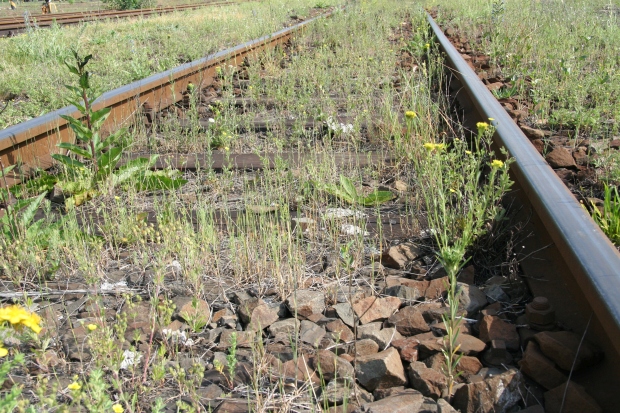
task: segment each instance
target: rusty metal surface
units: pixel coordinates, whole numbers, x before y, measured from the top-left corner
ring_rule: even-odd
[[[198,60],[184,64],[166,72],[162,72],[105,93],[93,103],[93,109],[98,110],[104,107],[111,107],[111,112],[103,127],[105,132],[131,123],[135,115],[141,110],[158,111],[172,105],[181,100],[184,92],[190,83],[200,88],[209,85],[213,80],[217,65],[240,65],[245,57],[286,42],[292,34],[317,19],[329,16],[331,11],[268,35],[219,52]],[[20,164],[20,173],[27,174],[30,168],[37,167],[45,168],[51,165],[51,154],[57,152],[56,145],[60,142],[69,142],[75,138],[67,123],[60,115],[79,117],[80,113],[73,105],[58,110],[0,131],[0,158],[4,165]],[[9,186],[20,181],[18,175],[10,175],[7,182]]]
[[[510,168],[518,188],[515,194],[526,208],[534,212],[533,223],[537,236],[523,245],[525,255],[531,255],[520,264],[528,277],[528,283],[534,295],[546,295],[558,310],[558,320],[568,328],[580,333],[586,331],[587,321],[592,314],[593,320],[586,334],[606,350],[607,366],[620,366],[620,254],[518,127],[454,47],[429,15],[428,20],[446,56],[446,63],[458,82],[457,97],[472,113],[468,114],[472,121],[491,121],[496,129],[494,137],[496,146],[505,148],[516,161]],[[613,394],[613,389],[608,385],[619,379],[618,368],[608,368],[604,374],[599,368],[586,382],[581,382],[598,401],[608,405],[606,393]]]
[[[90,21],[117,18],[144,17],[178,11],[188,10],[192,10],[204,7],[218,7],[245,2],[254,0],[230,0],[228,1],[212,1],[210,2],[144,9],[117,11],[119,10],[110,10],[79,12],[47,14],[48,15],[38,14],[29,15],[28,22],[25,22],[24,18],[15,16],[0,18],[0,37],[11,36],[25,31],[30,27],[37,27],[42,28],[51,26],[54,24],[62,25],[75,24]]]

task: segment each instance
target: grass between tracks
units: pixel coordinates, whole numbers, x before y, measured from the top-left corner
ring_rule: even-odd
[[[154,152],[281,152],[285,150],[322,155],[299,166],[277,159],[272,170],[249,173],[225,168],[220,175],[208,169],[185,175],[189,182],[180,190],[145,193],[111,187],[89,203],[65,213],[44,200],[41,221],[19,219],[0,237],[2,278],[15,291],[44,291],[43,283],[78,283],[96,291],[121,279],[135,284],[124,294],[91,295],[80,320],[69,314],[57,329],[48,328],[39,335],[19,331],[7,353],[13,368],[25,377],[22,407],[29,401],[40,410],[79,408],[96,411],[207,411],[202,378],[214,369],[222,375],[221,393],[246,400],[255,411],[290,411],[293,406],[319,412],[326,404],[310,383],[293,386],[279,374],[274,375],[263,347],[264,333],[259,330],[249,349],[239,350],[231,343],[226,359],[204,360],[214,354],[208,342],[211,314],[180,314],[191,328],[181,338],[160,333],[143,337],[136,327],[138,317],[154,332],[168,326],[175,311],[169,299],[177,295],[194,297],[194,309],[204,299],[215,308],[231,308],[232,293],[249,289],[269,302],[279,303],[299,289],[311,287],[325,292],[334,302],[338,293],[362,286],[381,294],[379,274],[362,275],[388,243],[386,227],[366,236],[364,226],[371,217],[397,216],[411,223],[401,238],[427,238],[450,277],[452,313],[446,320],[452,330],[445,346],[451,378],[457,357],[453,339],[458,332],[456,276],[474,242],[493,228],[492,219],[502,212],[496,202],[509,185],[506,174],[508,165],[496,160],[488,148],[488,125],[481,123],[472,148],[465,147],[466,132],[445,123],[447,109],[439,97],[442,67],[430,40],[423,13],[412,5],[391,1],[358,4],[330,19],[318,22],[285,48],[266,53],[247,66],[245,96],[278,101],[275,109],[261,106],[253,112],[241,113],[231,105],[240,74],[232,68],[221,68],[222,103],[206,107],[198,90],[189,96],[188,129],[172,112],[149,131],[136,128],[127,140],[135,142],[133,149]],[[257,114],[272,119],[322,120],[330,132],[319,137],[299,127],[285,133],[283,128],[263,134],[238,131]],[[371,148],[404,159],[395,165],[335,165],[333,154],[344,151],[362,155]],[[15,297],[24,306],[45,312],[48,327],[69,304],[51,301],[44,303]],[[397,180],[401,191],[396,200],[365,207],[358,202],[366,195],[387,186],[394,194]],[[241,383],[232,375],[239,360],[252,365],[248,380]],[[345,221],[328,217],[328,207],[341,207],[353,214]],[[306,231],[291,218],[312,218]],[[213,127],[198,127],[198,119],[211,116]],[[80,348],[67,348],[70,335],[79,337]],[[352,127],[332,121],[344,112]],[[349,196],[334,196],[341,185]],[[27,356],[24,366],[16,355],[19,351]],[[295,336],[291,345],[298,351],[300,345]],[[93,67],[106,56],[95,55]],[[149,211],[156,222],[147,221]],[[127,362],[130,353],[136,363]],[[15,335],[5,327],[6,336]]]
[[[513,97],[518,100],[531,102],[527,121],[532,127],[547,129],[576,138],[573,143],[588,138],[595,158],[592,163],[597,173],[591,175],[602,181],[593,194],[591,180],[586,180],[584,185],[578,184],[574,191],[586,197],[593,196],[606,199],[598,211],[592,211],[593,217],[614,243],[618,244],[618,227],[608,223],[620,220],[618,209],[620,201],[607,186],[617,187],[620,182],[620,150],[608,150],[608,142],[620,136],[620,7],[615,3],[602,0],[533,1],[519,2],[467,0],[457,1],[427,2],[429,6],[438,6],[439,12],[438,19],[444,28],[455,27],[469,40],[473,49],[492,58],[492,63],[501,69],[504,76],[512,81],[511,86],[494,93],[499,97]]]
[[[8,106],[0,116],[0,129],[16,124],[66,106],[66,98],[70,96],[64,86],[72,81],[61,62],[72,57],[71,50],[78,49],[84,54],[93,54],[95,58],[91,70],[93,74],[92,85],[101,93],[205,56],[216,51],[271,33],[282,28],[292,15],[305,16],[317,1],[301,0],[287,1],[277,0],[268,2],[254,2],[217,8],[206,8],[163,15],[146,19],[90,22],[82,25],[58,27],[36,30],[11,38],[0,38],[0,108],[8,101]],[[329,3],[337,5],[339,1]]]

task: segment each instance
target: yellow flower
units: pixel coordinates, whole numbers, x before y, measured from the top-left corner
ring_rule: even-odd
[[[408,119],[413,119],[417,117],[417,113],[414,111],[406,111],[405,113],[405,117]]]
[[[78,383],[75,381],[73,382],[67,386],[68,389],[74,391],[80,390],[82,386]]]
[[[429,151],[431,151],[435,149],[435,144],[433,143],[424,143],[423,147]]]
[[[468,150],[467,151],[466,149],[465,154],[470,155],[472,154],[472,152]]]
[[[89,331],[93,331],[97,329],[99,327],[95,324],[90,324],[86,325],[86,327]]]
[[[448,190],[452,193],[456,193],[456,190],[452,188],[451,188]]]
[[[22,321],[22,324],[29,328],[34,332],[38,335],[42,329],[39,324],[40,322],[40,317],[35,314],[32,314],[31,316],[26,319]]]
[[[499,168],[503,167],[504,164],[503,161],[499,160],[496,159],[491,162],[491,167],[496,169]]]
[[[117,403],[112,406],[112,409],[114,413],[122,413],[124,412],[124,408],[119,404]]]
[[[4,357],[8,354],[8,350],[6,348],[2,347],[0,347],[0,358]]]
[[[428,43],[426,43],[425,46],[425,48],[428,48],[426,49],[430,48],[430,44]]]
[[[491,117],[487,119],[490,121],[494,121],[495,119]]]
[[[478,122],[476,125],[479,131],[484,131],[488,130],[489,126],[489,124],[485,122]]]

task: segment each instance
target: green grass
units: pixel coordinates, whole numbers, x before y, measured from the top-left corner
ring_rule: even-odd
[[[63,86],[72,80],[61,62],[72,57],[71,49],[78,49],[83,55],[94,54],[92,86],[101,93],[205,56],[212,53],[281,29],[291,14],[305,15],[315,3],[308,0],[278,1],[256,2],[218,8],[207,8],[164,15],[152,18],[113,22],[94,22],[76,26],[55,27],[35,31],[11,38],[0,39],[0,102],[9,101],[9,105],[0,118],[0,129],[34,118],[67,105],[65,100],[69,95]]]

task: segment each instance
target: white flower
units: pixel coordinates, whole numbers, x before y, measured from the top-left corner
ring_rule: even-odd
[[[208,121],[210,123],[215,123],[215,119],[211,118],[209,118]]]
[[[123,359],[120,366],[121,369],[126,369],[131,366],[135,364],[139,363],[140,360],[142,356],[136,352],[133,352],[129,350],[125,350],[123,353]]]

